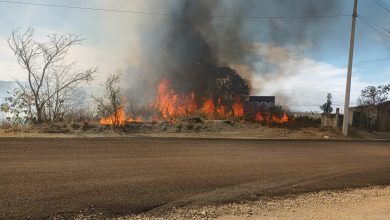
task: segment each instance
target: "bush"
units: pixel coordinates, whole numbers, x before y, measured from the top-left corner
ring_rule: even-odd
[[[84,122],[82,127],[83,131],[87,131],[95,128],[98,126],[88,123],[89,122]]]
[[[290,129],[295,129],[304,128],[315,127],[317,128],[321,126],[321,119],[319,118],[315,118],[307,116],[300,116],[302,117],[298,117],[294,118],[285,124],[286,127]]]
[[[81,128],[81,125],[78,123],[72,123],[71,126],[73,130],[77,130]]]
[[[43,132],[48,133],[69,133],[71,131],[66,124],[48,124],[48,126],[47,124],[43,130]]]

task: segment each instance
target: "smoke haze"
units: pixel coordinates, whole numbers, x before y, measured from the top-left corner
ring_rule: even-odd
[[[286,74],[294,74],[288,67],[290,58],[289,53],[275,58],[274,48],[287,47],[314,47],[322,43],[321,32],[315,30],[318,22],[324,23],[325,27],[333,25],[338,19],[246,19],[242,17],[265,16],[275,17],[280,16],[289,17],[293,16],[306,17],[339,14],[338,7],[341,3],[337,0],[282,0],[249,2],[222,0],[209,1],[205,0],[187,0],[185,1],[164,1],[150,5],[146,3],[141,3],[143,8],[159,9],[164,12],[173,12],[176,16],[141,16],[132,21],[120,21],[120,25],[125,25],[129,22],[137,23],[139,36],[131,36],[127,33],[121,33],[122,38],[129,37],[128,44],[128,68],[124,70],[126,74],[125,85],[128,89],[129,96],[148,102],[154,97],[157,82],[162,78],[169,79],[174,89],[180,92],[187,93],[193,91],[202,94],[217,77],[217,67],[231,67],[237,70],[240,75],[247,80],[256,93],[262,92],[262,84],[251,85],[253,76],[264,78],[263,83],[274,78],[279,78]],[[268,45],[260,49],[259,45]],[[273,62],[269,62],[271,56]],[[277,73],[270,76],[269,73]],[[122,6],[126,8],[126,3]]]

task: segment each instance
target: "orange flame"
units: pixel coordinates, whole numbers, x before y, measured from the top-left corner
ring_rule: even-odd
[[[261,112],[258,112],[255,116],[255,121],[260,123],[265,121],[265,118]]]
[[[278,114],[275,114],[271,117],[269,113],[265,114],[261,112],[259,112],[255,115],[254,120],[257,122],[261,123],[266,122],[269,126],[271,122],[278,124],[284,124],[288,122],[289,120],[289,118],[287,114],[285,113],[283,113],[282,118],[281,116],[280,118]]]
[[[196,111],[197,107],[195,100],[195,92],[191,93],[191,95],[187,96],[181,96],[177,94],[174,90],[169,87],[169,81],[164,79],[160,83],[158,86],[157,97],[156,101],[154,105],[161,114],[163,119],[167,119],[175,117],[180,117],[192,114]]]
[[[288,122],[289,120],[289,118],[287,114],[285,113],[284,112],[282,117],[277,117],[279,116],[275,114],[272,118],[273,121],[278,124],[283,124]]]
[[[233,105],[232,110],[233,108],[233,113],[234,117],[239,118],[244,116],[245,114],[244,106],[243,105],[240,101],[238,97]]]
[[[100,120],[100,124],[105,125],[112,125],[116,124],[118,125],[122,125],[126,123],[125,111],[123,106],[119,106],[121,107],[118,107],[117,111],[111,115],[105,118],[103,118]]]
[[[218,98],[218,105],[216,111],[218,112],[216,112],[219,118],[228,118],[229,116],[229,114],[226,106],[222,105],[221,100],[221,98]]]
[[[111,115],[105,118],[103,118],[100,120],[100,124],[105,125],[119,125],[123,126],[124,125],[127,123],[137,122],[139,123],[144,121],[143,116],[131,117],[126,118],[125,110],[123,106],[119,106],[121,107],[118,107],[117,111]]]
[[[203,103],[202,112],[207,118],[212,118],[214,117],[215,107],[214,102],[210,99],[205,99],[207,100]]]
[[[157,91],[155,100],[147,106],[146,111],[149,116],[144,116],[133,117],[133,116],[126,118],[124,106],[119,107],[116,114],[100,120],[100,123],[104,125],[123,125],[129,122],[142,122],[148,120],[152,122],[156,122],[162,120],[174,121],[178,118],[198,114],[203,114],[208,119],[225,119],[233,117],[237,118],[241,118],[245,116],[245,108],[239,97],[237,97],[234,103],[229,105],[224,105],[221,98],[214,99],[212,97],[196,97],[197,93],[193,92],[188,94],[180,94],[171,88],[169,80],[165,79],[162,79],[157,86]],[[255,117],[255,120],[260,122],[265,120],[269,123],[272,119],[269,115],[266,117],[260,113]],[[286,117],[279,118],[274,116],[276,123],[283,123],[286,119]],[[198,102],[200,98],[204,100],[203,104]]]

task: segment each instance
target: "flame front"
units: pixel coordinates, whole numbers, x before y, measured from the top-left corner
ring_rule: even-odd
[[[234,117],[239,118],[244,116],[245,114],[245,112],[244,107],[239,98],[237,98],[235,103],[233,105],[232,110],[233,108],[233,113]]]
[[[289,120],[289,118],[287,114],[285,113],[283,113],[282,117],[278,117],[278,115],[274,115],[272,118],[273,121],[277,124],[283,124],[288,122]]]
[[[156,100],[153,106],[160,112],[163,119],[167,119],[177,117],[181,117],[193,114],[196,111],[197,107],[195,100],[195,94],[194,92],[187,96],[181,96],[174,91],[174,90],[169,87],[169,81],[165,79],[160,82],[158,86]]]
[[[285,113],[283,113],[282,118],[281,116],[280,118],[278,114],[275,114],[271,117],[269,113],[265,113],[259,112],[255,115],[254,120],[259,123],[264,123],[269,124],[272,122],[276,124],[284,124],[288,122],[289,120],[289,118],[287,114]]]
[[[242,118],[246,115],[244,105],[238,96],[231,105],[225,105],[220,97],[215,99],[211,97],[198,97],[194,91],[188,94],[180,94],[170,87],[170,82],[166,79],[162,79],[159,84],[158,83],[155,101],[149,104],[146,111],[151,113],[149,117],[141,116],[133,117],[133,116],[126,118],[125,108],[121,105],[114,114],[106,118],[100,119],[100,124],[107,125],[123,125],[130,122],[138,122],[151,121],[155,122],[163,120],[174,120],[178,118],[194,115],[200,115],[208,119],[217,119]],[[271,113],[265,113],[259,112],[254,117],[254,121],[261,123],[266,122],[268,125],[271,121],[277,124],[283,124],[289,121],[288,115],[284,112],[281,118],[276,114],[271,117]],[[198,105],[199,100],[204,100],[199,103]]]
[[[126,123],[126,119],[124,107],[122,106],[120,106],[116,111],[116,112],[106,118],[102,118],[100,121],[100,124],[105,125],[122,125]]]
[[[109,116],[100,120],[100,124],[105,125],[125,125],[126,123],[137,122],[143,122],[144,120],[142,116],[132,117],[130,117],[126,118],[125,108],[122,106],[120,106],[116,111],[116,112]]]

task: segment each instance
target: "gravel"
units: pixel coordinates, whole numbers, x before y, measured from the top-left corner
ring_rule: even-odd
[[[292,195],[285,197],[277,197],[242,203],[234,203],[217,206],[191,207],[175,208],[164,213],[146,213],[118,218],[128,220],[144,219],[151,220],[174,219],[225,219],[229,220],[250,219],[343,219],[390,219],[390,208],[389,204],[390,198],[390,187],[372,187],[362,189],[342,191],[326,191],[297,195]],[[378,206],[383,208],[378,212]]]

